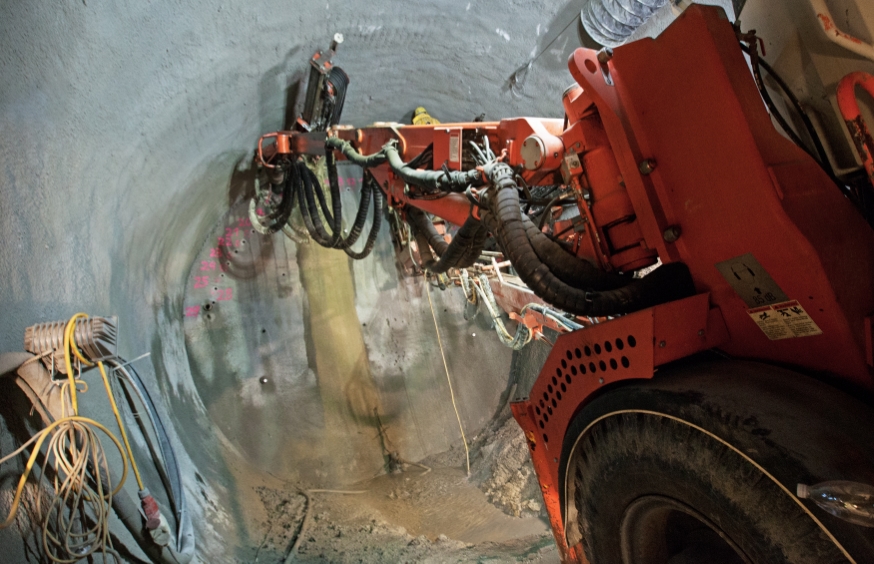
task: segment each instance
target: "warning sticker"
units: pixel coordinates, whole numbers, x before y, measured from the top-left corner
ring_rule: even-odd
[[[768,306],[764,306],[747,310],[748,314],[770,340],[774,340],[823,334],[820,329],[803,308],[798,301],[789,301]]]
[[[461,163],[462,155],[461,130],[456,131],[451,131],[449,139],[449,161],[453,163]]]

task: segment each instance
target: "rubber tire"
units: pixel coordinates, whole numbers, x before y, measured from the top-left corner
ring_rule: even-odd
[[[737,452],[696,427],[713,434],[752,458],[794,495],[795,485],[840,478],[874,484],[874,414],[867,406],[819,382],[790,371],[758,363],[723,361],[689,364],[660,371],[657,378],[608,391],[584,408],[572,421],[564,439],[560,469],[562,504],[571,503],[569,537],[574,543],[572,528],[582,535],[584,551],[591,564],[623,563],[620,528],[627,507],[645,495],[662,496],[681,502],[716,524],[749,561],[758,564],[824,564],[850,561],[791,496]],[[829,515],[805,499],[804,503],[858,563],[874,561],[874,529],[856,526]]]

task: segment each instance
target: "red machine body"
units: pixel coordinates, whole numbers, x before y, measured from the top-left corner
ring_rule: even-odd
[[[559,492],[562,441],[572,418],[598,391],[620,380],[651,378],[658,366],[714,347],[731,356],[789,366],[861,389],[874,390],[871,314],[874,310],[874,231],[811,157],[776,131],[758,93],[733,28],[721,10],[693,5],[656,39],[636,41],[610,52],[577,49],[568,65],[579,87],[568,89],[563,101],[568,121],[528,118],[507,119],[497,122],[410,126],[380,125],[358,129],[335,128],[333,134],[354,143],[363,155],[375,152],[394,139],[406,161],[433,145],[434,169],[467,170],[463,148],[468,141],[487,136],[496,153],[506,150],[505,159],[528,184],[562,184],[573,189],[585,226],[568,240],[576,254],[607,270],[629,272],[656,263],[684,262],[689,268],[698,294],[559,336],[528,399],[512,403],[513,414],[525,432],[562,559],[586,561],[579,546],[568,546]],[[453,194],[434,200],[410,199],[403,182],[385,165],[371,169],[393,206],[414,205],[460,226],[474,210],[465,195]]]
[[[526,434],[560,547],[567,551],[558,493],[561,441],[572,417],[596,390],[622,378],[650,378],[657,366],[714,346],[735,357],[764,360],[825,374],[871,390],[871,313],[873,309],[874,236],[869,226],[812,158],[776,132],[754,86],[730,24],[713,11],[691,7],[656,40],[643,40],[616,49],[611,60],[603,65],[594,51],[576,50],[570,62],[571,72],[598,108],[648,247],[657,249],[662,262],[683,261],[690,267],[697,289],[708,293],[660,306],[560,337],[527,401],[513,404],[513,412]],[[822,333],[773,340],[755,322],[751,309],[716,266],[723,261],[750,253],[791,301],[800,304]],[[649,174],[641,174],[640,163],[649,160],[656,164]],[[665,235],[671,227],[679,227],[680,236],[671,243]],[[766,304],[760,313],[780,314]],[[581,559],[581,550],[568,556]]]

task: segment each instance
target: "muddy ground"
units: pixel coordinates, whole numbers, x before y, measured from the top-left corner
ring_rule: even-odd
[[[464,451],[462,446],[418,462],[422,465],[402,464],[370,480],[348,485],[335,491],[309,490],[310,508],[306,527],[301,531],[307,509],[306,484],[291,484],[278,488],[262,486],[256,489],[265,509],[260,545],[252,547],[247,562],[280,563],[286,562],[373,563],[470,563],[527,562],[558,563],[559,559],[548,525],[522,433],[506,411],[470,442],[471,476],[467,477]]]

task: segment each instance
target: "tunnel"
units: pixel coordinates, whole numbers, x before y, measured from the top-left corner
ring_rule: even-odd
[[[24,328],[45,321],[67,319],[76,312],[118,317],[118,349],[149,387],[178,458],[198,562],[280,561],[286,556],[305,515],[304,489],[378,489],[364,496],[312,494],[315,542],[304,541],[297,556],[312,561],[388,561],[433,550],[463,550],[480,542],[496,543],[495,557],[533,554],[551,544],[521,433],[509,418],[511,351],[499,343],[485,315],[467,312],[463,295],[403,274],[385,228],[369,260],[350,262],[345,255],[281,235],[261,236],[250,227],[246,210],[253,189],[252,152],[260,134],[282,128],[300,107],[310,56],[341,32],[345,37],[335,59],[351,77],[343,123],[407,122],[418,105],[445,122],[520,115],[562,116],[558,95],[570,83],[566,56],[579,45],[578,8],[572,3],[515,2],[510,11],[500,2],[263,2],[67,2],[45,5],[7,0],[0,7],[2,222],[2,351],[21,351]],[[377,533],[336,553],[328,540],[344,507]],[[5,562],[26,562],[39,544],[36,534],[11,527],[0,532]],[[3,455],[28,418],[14,385],[3,392]],[[511,461],[499,464],[479,446],[468,481],[461,432],[473,450],[480,434],[500,434]],[[405,472],[391,474],[389,453],[409,462],[423,462],[438,479],[417,493],[409,481],[426,470],[404,463]],[[413,492],[423,506],[407,516],[379,510],[385,499]],[[98,419],[112,417],[97,377],[81,402]],[[133,562],[146,557],[117,522],[110,529]],[[360,185],[361,169],[341,167],[343,185],[353,199]],[[167,503],[154,467],[142,462],[144,478],[160,503]],[[4,495],[11,493],[22,469],[11,462],[3,469]],[[149,461],[149,450],[136,431],[129,431],[135,457]],[[380,475],[388,482],[360,486]],[[456,488],[446,500],[436,492]],[[372,552],[385,543],[385,556]]]
[[[601,48],[584,27],[586,7],[597,2],[526,0],[307,2],[67,0],[51,3],[0,0],[0,439],[0,520],[16,505],[19,513],[0,532],[0,561],[13,563],[63,561],[46,553],[44,518],[53,511],[51,476],[16,451],[46,423],[32,397],[65,392],[64,367],[23,352],[27,328],[55,321],[57,332],[77,313],[114,319],[118,358],[107,366],[113,379],[124,373],[150,396],[161,430],[144,423],[145,402],[94,369],[84,370],[77,388],[79,413],[113,428],[115,410],[127,421],[129,448],[102,435],[107,468],[121,468],[126,447],[138,463],[116,496],[124,506],[96,520],[90,515],[73,516],[66,539],[82,528],[101,526],[109,550],[81,556],[95,562],[225,563],[238,562],[559,562],[561,558],[529,450],[535,447],[511,414],[511,401],[526,397],[559,335],[548,331],[517,352],[502,343],[487,305],[470,301],[459,285],[422,274],[393,235],[396,210],[386,209],[371,255],[361,261],[317,244],[302,228],[263,235],[252,222],[249,203],[258,190],[255,149],[262,134],[290,128],[303,110],[313,54],[341,38],[333,60],[349,77],[341,124],[410,124],[420,107],[442,123],[491,121],[520,116],[567,120],[561,97],[575,82],[568,60],[579,47]],[[824,47],[816,61],[782,28],[811,33],[786,0],[773,13],[757,4],[746,12],[785,54],[776,65],[798,84],[806,78],[820,114],[834,113],[826,92],[855,62]],[[153,495],[172,538],[157,549],[139,526],[139,492]],[[363,168],[344,160],[336,166],[343,205],[350,217],[364,190]],[[657,36],[689,2],[653,2],[661,10],[630,37]],[[829,157],[846,171],[858,164],[835,119],[818,128],[843,152]],[[13,375],[25,369],[53,383],[28,392]],[[712,0],[731,16],[746,3]],[[120,401],[117,410],[103,391],[104,379]],[[117,485],[119,476],[106,469],[104,479]]]

